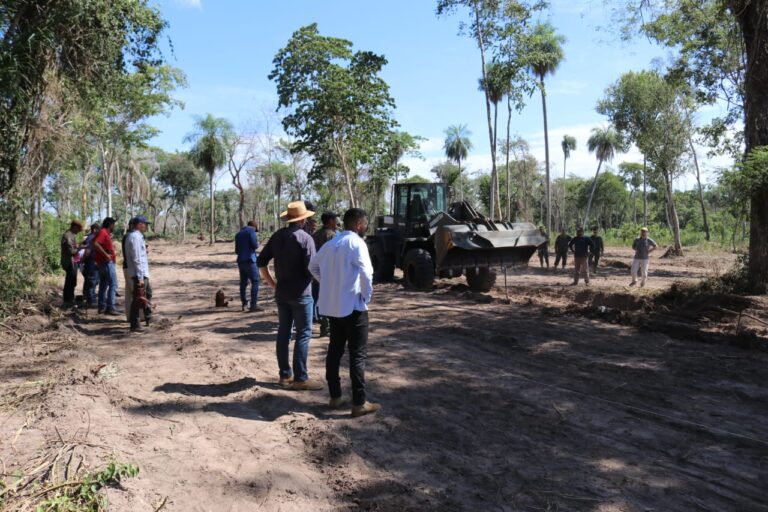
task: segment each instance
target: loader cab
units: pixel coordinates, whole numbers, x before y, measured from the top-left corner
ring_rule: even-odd
[[[429,220],[439,213],[447,211],[447,185],[440,183],[410,183],[395,185],[393,212],[394,222],[401,229],[405,228],[407,233],[413,233],[412,235],[427,228]]]

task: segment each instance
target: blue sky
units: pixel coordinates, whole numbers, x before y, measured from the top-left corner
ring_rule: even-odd
[[[467,163],[470,172],[490,169],[490,157],[484,100],[477,88],[480,66],[479,52],[471,39],[457,34],[461,14],[437,19],[433,0],[389,0],[383,3],[360,0],[284,0],[279,2],[250,0],[163,0],[158,3],[170,25],[169,34],[174,48],[171,63],[185,71],[190,86],[175,93],[187,106],[152,121],[162,132],[151,142],[169,151],[186,148],[181,139],[192,129],[193,116],[208,113],[228,118],[236,126],[259,127],[276,105],[275,85],[266,78],[272,69],[272,58],[297,28],[316,21],[321,34],[349,39],[355,47],[386,55],[389,62],[382,73],[397,104],[396,117],[403,130],[427,138],[422,146],[423,160],[408,160],[413,173],[429,177],[429,168],[444,159],[442,150],[443,130],[451,124],[467,124],[471,131],[474,148]],[[591,128],[607,123],[593,108],[607,87],[624,72],[648,68],[654,58],[663,57],[663,51],[642,40],[626,45],[610,32],[610,15],[602,0],[555,0],[541,18],[550,21],[567,40],[564,46],[566,60],[547,82],[550,137],[551,171],[556,176],[562,173],[560,141],[565,133],[576,137],[578,146],[568,163],[568,173],[586,177],[594,174],[596,160],[585,149]],[[532,96],[523,112],[512,117],[512,130],[528,140],[536,157],[544,161],[543,126],[539,93]],[[712,179],[711,169],[726,162],[704,160],[705,176]],[[614,163],[641,159],[635,150],[626,155],[618,155]],[[678,179],[677,188],[690,188],[694,183],[691,175]]]

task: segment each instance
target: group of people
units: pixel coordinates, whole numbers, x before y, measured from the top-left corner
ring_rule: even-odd
[[[65,280],[63,292],[63,307],[68,308],[75,306],[78,271],[83,274],[82,296],[87,308],[97,306],[98,313],[110,316],[119,316],[124,313],[132,332],[141,332],[140,317],[143,316],[147,325],[151,318],[151,288],[149,282],[149,267],[144,233],[150,223],[143,215],[132,218],[122,240],[123,264],[126,311],[120,312],[115,304],[118,293],[118,280],[116,267],[117,257],[113,237],[116,221],[113,217],[106,217],[102,223],[95,223],[90,226],[90,231],[82,242],[78,242],[78,236],[83,230],[83,223],[74,219],[61,238],[61,266],[65,273]]]
[[[566,268],[569,251],[574,255],[574,273],[572,285],[578,285],[579,280],[582,275],[586,284],[590,283],[590,271],[597,273],[599,262],[604,252],[604,243],[597,227],[593,228],[591,236],[585,236],[583,228],[578,226],[575,237],[571,237],[563,227],[555,241],[555,269],[562,263],[562,268]],[[648,271],[650,254],[657,246],[656,242],[648,237],[649,229],[643,226],[640,231],[640,235],[633,241],[632,248],[635,252],[631,268],[631,275],[632,279],[629,286],[636,286],[639,273],[641,287],[645,286]],[[549,268],[549,238],[543,226],[540,230],[546,241],[538,247],[538,254],[541,268]]]
[[[365,211],[353,207],[343,215],[343,231],[339,233],[338,216],[330,211],[321,215],[322,226],[316,230],[315,213],[303,200],[288,203],[287,209],[280,217],[287,225],[274,233],[259,252],[258,230],[255,222],[250,222],[235,236],[235,250],[240,277],[240,295],[242,311],[264,311],[258,304],[259,283],[263,279],[274,291],[278,317],[276,352],[279,373],[277,384],[282,388],[295,391],[308,391],[324,389],[323,383],[309,378],[308,357],[313,322],[320,322],[320,337],[330,337],[325,367],[325,377],[330,395],[329,406],[336,409],[344,406],[340,375],[340,365],[343,354],[348,349],[352,390],[351,415],[357,417],[380,410],[380,405],[367,400],[365,378],[368,332],[368,306],[373,294],[373,270],[368,250],[363,238],[369,224]],[[295,337],[292,358],[290,352],[290,343],[293,332]],[[269,267],[270,262],[274,268],[274,277]],[[250,302],[247,294],[250,285]]]

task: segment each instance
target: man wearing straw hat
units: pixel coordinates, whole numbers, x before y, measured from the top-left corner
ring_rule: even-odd
[[[307,356],[312,332],[313,302],[311,290],[312,276],[308,269],[309,262],[315,253],[315,245],[311,236],[303,229],[308,218],[316,212],[307,209],[304,201],[295,201],[288,204],[286,211],[281,214],[281,219],[289,224],[285,227],[280,229],[272,235],[257,259],[257,265],[265,282],[275,290],[275,299],[278,311],[278,330],[276,344],[276,351],[279,370],[279,385],[284,388],[295,390],[316,390],[324,388],[321,383],[309,380],[307,365]],[[296,333],[292,365],[289,359],[289,349],[291,333],[294,324]],[[268,265],[274,259],[276,282],[270,272]]]

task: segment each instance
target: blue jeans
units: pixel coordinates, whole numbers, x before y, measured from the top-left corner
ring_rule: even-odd
[[[240,281],[240,296],[242,305],[245,306],[248,302],[246,296],[246,290],[249,283],[251,284],[250,307],[253,308],[257,306],[259,283],[260,282],[258,265],[254,262],[248,261],[243,262],[238,261],[238,265]]]
[[[91,307],[97,303],[97,286],[101,279],[95,261],[91,258],[85,260],[82,271],[84,277],[83,294],[87,304]]]
[[[313,300],[311,296],[303,296],[297,299],[289,301],[276,300],[279,321],[276,346],[277,359],[281,378],[289,378],[293,374],[295,381],[302,382],[308,380],[307,363],[308,350],[312,332]],[[293,372],[289,360],[289,348],[292,328],[295,322],[296,338],[293,355]]]
[[[117,284],[117,276],[114,262],[109,261],[98,266],[99,274],[98,309],[115,310],[115,295]]]

